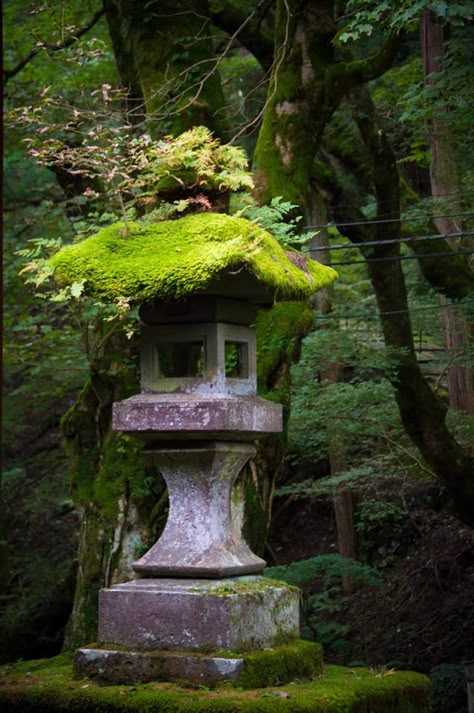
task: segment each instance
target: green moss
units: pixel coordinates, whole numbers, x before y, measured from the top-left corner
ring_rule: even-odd
[[[325,668],[323,674],[313,681],[285,685],[283,689],[276,688],[237,690],[229,687],[212,691],[185,688],[169,683],[153,683],[130,686],[102,686],[89,681],[73,679],[70,657],[61,656],[50,660],[32,661],[5,667],[0,672],[0,709],[6,713],[152,713],[177,713],[182,710],[191,713],[296,713],[404,713],[429,713],[430,684],[428,679],[419,674],[408,672],[377,672],[364,669],[351,669],[331,666]],[[273,666],[267,661],[267,673]]]
[[[228,582],[206,590],[206,594],[218,596],[226,596],[247,593],[252,594],[256,594],[264,592],[268,589],[272,589],[275,587],[282,587],[289,590],[299,591],[299,589],[282,581],[261,577],[250,577],[242,577],[238,580],[229,580]]]
[[[311,679],[321,674],[323,670],[322,657],[322,647],[317,643],[301,640],[297,640],[289,644],[266,650],[253,652],[245,655],[245,660],[243,671],[238,678],[235,685],[244,689],[252,689],[278,685],[283,682]]]
[[[277,401],[288,407],[290,398],[290,366],[298,360],[301,347],[301,341],[308,333],[313,325],[314,313],[308,306],[295,302],[283,302],[274,306],[271,310],[259,312],[256,325],[258,352],[257,356],[259,393],[269,399]]]
[[[203,290],[214,280],[230,272],[245,270],[262,284],[274,299],[303,299],[331,283],[338,276],[332,269],[310,260],[303,262],[305,269],[301,269],[290,260],[284,250],[270,234],[247,220],[220,214],[203,213],[154,224],[130,223],[127,237],[122,223],[110,226],[80,243],[64,247],[50,259],[58,282],[62,285],[84,280],[88,293],[110,301],[121,299],[137,302],[158,298],[165,300],[178,299]]]

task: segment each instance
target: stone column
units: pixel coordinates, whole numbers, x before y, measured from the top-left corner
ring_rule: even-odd
[[[167,524],[161,537],[151,549],[132,566],[140,577],[198,577],[215,578],[260,572],[266,563],[252,552],[233,523],[231,511],[231,496],[233,484],[248,459],[255,454],[255,448],[247,443],[224,442],[181,443],[175,448],[167,448],[150,451],[168,486],[170,506]]]

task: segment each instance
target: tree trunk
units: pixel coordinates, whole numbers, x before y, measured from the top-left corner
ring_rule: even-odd
[[[303,209],[307,200],[314,159],[327,123],[343,98],[356,86],[378,76],[390,66],[396,54],[398,43],[397,36],[390,37],[377,54],[362,60],[335,62],[333,41],[336,33],[335,4],[332,0],[277,0],[274,39],[275,53],[264,114],[255,152],[257,199],[262,203],[269,202],[274,196],[283,196]]]
[[[357,559],[357,538],[354,526],[354,499],[352,491],[347,488],[339,487],[334,495],[333,500],[339,554],[344,558]],[[304,217],[307,225],[325,225],[328,221],[328,215],[323,193],[314,185],[312,193],[307,203]],[[341,361],[333,362],[328,354],[329,359],[320,365],[320,374],[322,382],[332,384],[344,381],[344,366]],[[340,447],[330,442],[329,447],[329,454],[330,474],[335,475],[348,469],[346,455]],[[321,290],[315,295],[315,302],[317,310],[323,314],[331,313],[333,288],[329,287]],[[326,228],[320,228],[311,241],[311,247],[321,247],[328,244],[329,236]],[[319,262],[327,265],[331,265],[330,250],[322,250],[317,253]],[[342,577],[342,589],[348,595],[352,590],[352,582],[350,577],[346,575]]]
[[[225,136],[227,129],[223,96],[213,40],[208,37],[212,34],[210,21],[206,18],[207,0],[184,0],[178,5],[170,0],[162,0],[144,5],[132,0],[105,0],[106,16],[120,78],[124,86],[132,88],[135,102],[132,110],[139,113],[141,96],[145,100],[140,112],[147,117],[147,124],[154,132],[158,131],[178,134],[194,125],[206,125],[219,136]]]
[[[111,431],[112,403],[135,392],[137,373],[126,365],[134,346],[124,336],[117,334],[108,341],[102,354],[92,362],[90,377],[77,401],[62,419],[62,427],[70,460],[72,495],[80,515],[81,525],[78,558],[78,571],[73,609],[66,633],[64,648],[72,648],[94,641],[96,637],[98,592],[100,588],[132,576],[131,563],[149,539],[154,490],[161,487],[159,474],[146,467],[139,445]],[[124,364],[121,371],[114,374],[118,364]]]
[[[443,208],[434,212],[453,214],[461,213],[461,189],[455,155],[454,140],[450,128],[448,111],[441,105],[433,114],[428,123],[428,135],[431,155],[430,172],[431,190],[433,197],[439,199],[439,204]],[[463,312],[453,306],[445,308],[443,315],[445,344],[450,362],[447,371],[448,391],[450,407],[456,410],[474,414],[474,371],[472,367],[457,363],[461,354],[471,345],[474,334],[472,325],[468,324]],[[446,27],[430,10],[424,10],[421,26],[421,36],[425,81],[426,85],[436,85],[436,75],[444,70],[445,44]],[[442,217],[433,220],[441,234],[446,234],[462,231],[462,224],[460,219]],[[462,244],[462,240],[450,240]]]

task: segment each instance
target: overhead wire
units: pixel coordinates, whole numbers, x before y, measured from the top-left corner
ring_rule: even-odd
[[[383,245],[401,243],[423,241],[427,240],[444,239],[455,237],[462,237],[468,235],[474,235],[474,230],[467,230],[441,234],[436,234],[408,237],[404,237],[393,239],[369,241],[351,244],[342,244],[308,247],[304,246],[301,251],[308,252],[315,252],[327,250],[352,249],[357,249],[363,247],[370,247],[376,245]]]
[[[432,306],[417,308],[413,308],[405,310],[396,310],[367,313],[340,315],[341,314],[316,315],[316,320],[325,319],[336,319],[340,320],[359,319],[374,319],[380,316],[402,314],[410,314],[414,312],[420,312],[436,310],[442,310],[453,305],[432,305]],[[469,305],[474,305],[474,301],[466,303]]]
[[[416,260],[420,258],[428,257],[432,258],[433,257],[446,256],[451,257],[461,255],[474,254],[474,250],[459,250],[451,252],[442,251],[444,252],[423,253],[416,255],[409,255],[387,256],[376,258],[367,258],[363,260],[331,262],[331,266],[351,265],[358,264],[365,264],[371,262],[382,262],[404,260]]]
[[[304,230],[325,228],[332,227],[355,226],[362,225],[381,224],[386,223],[417,222],[427,220],[443,219],[461,217],[470,217],[474,216],[474,212],[468,212],[464,213],[461,213],[438,215],[431,216],[431,215],[403,218],[389,218],[369,219],[361,221],[345,222],[333,222],[317,225],[310,225],[304,226]]]

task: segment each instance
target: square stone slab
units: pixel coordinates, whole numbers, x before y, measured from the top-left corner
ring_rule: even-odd
[[[118,644],[134,650],[176,650],[193,651],[228,650],[239,652],[273,647],[299,637],[299,591],[292,587],[260,576],[248,576],[218,580],[140,579],[101,590],[99,597],[99,620],[98,639],[101,644]]]

